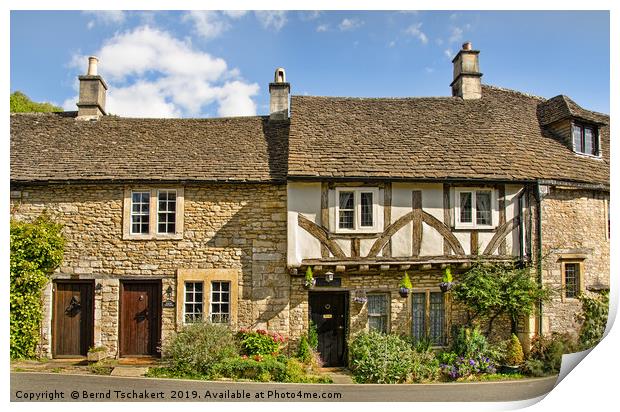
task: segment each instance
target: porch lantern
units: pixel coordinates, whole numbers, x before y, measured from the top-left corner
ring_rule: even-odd
[[[329,283],[331,283],[333,281],[334,277],[334,273],[330,271],[329,271],[325,273],[325,281]]]

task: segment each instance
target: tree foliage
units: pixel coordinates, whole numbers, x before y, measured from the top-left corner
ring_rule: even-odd
[[[31,222],[19,222],[11,219],[10,230],[10,351],[11,358],[32,358],[36,356],[36,347],[39,341],[42,312],[41,291],[47,283],[51,274],[61,264],[65,241],[61,233],[61,225],[55,223],[44,215]]]
[[[491,332],[493,321],[501,315],[506,315],[510,318],[512,333],[516,333],[516,326],[518,318],[522,316],[529,316],[535,309],[535,304],[541,300],[548,300],[550,295],[550,289],[541,286],[532,278],[530,269],[511,266],[494,265],[490,266],[477,263],[468,271],[454,289],[454,297],[467,308],[470,322],[479,317],[487,318],[489,322],[487,334]]]
[[[10,112],[13,113],[36,112],[57,112],[62,111],[62,108],[46,102],[42,103],[35,102],[31,100],[28,96],[23,93],[19,91],[16,91],[10,95]]]

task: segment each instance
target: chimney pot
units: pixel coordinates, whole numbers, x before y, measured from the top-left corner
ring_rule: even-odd
[[[452,61],[454,66],[453,75],[453,80],[450,85],[452,89],[452,95],[456,97],[460,97],[465,100],[479,99],[482,97],[481,78],[482,74],[479,69],[479,50],[473,50],[471,42],[468,41],[463,44],[461,49]]]
[[[285,70],[282,68],[276,68],[274,76],[274,82],[269,84],[270,102],[270,120],[287,120],[289,117],[289,104],[290,84],[286,80]]]
[[[92,76],[96,76],[97,74],[97,70],[98,58],[94,56],[90,56],[88,59],[89,65],[88,63],[88,68],[87,75]]]
[[[88,59],[88,66],[87,75],[79,75],[79,99],[77,103],[78,109],[77,120],[95,120],[106,114],[105,108],[107,85],[101,76],[97,74],[98,59],[91,55]]]

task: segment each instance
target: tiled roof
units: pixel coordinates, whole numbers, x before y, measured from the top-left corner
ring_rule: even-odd
[[[543,127],[538,118],[539,106],[545,104],[546,100],[517,92],[483,85],[482,98],[477,100],[463,100],[459,98],[348,98],[293,96],[291,102],[291,126],[289,144],[288,177],[355,178],[452,179],[520,180],[549,179],[609,185],[609,127],[603,124],[600,129],[602,160],[578,155]],[[609,117],[580,109],[580,115],[596,116],[603,123],[609,123]]]
[[[252,182],[283,182],[286,177],[286,166],[288,122],[269,123],[267,117],[246,117],[211,119],[140,119],[106,116],[97,121],[76,121],[74,113],[56,114],[11,114],[11,180],[15,182],[103,180],[162,180]]]
[[[548,125],[560,120],[568,118],[575,118],[593,122],[599,124],[608,124],[608,117],[604,115],[586,110],[581,107],[568,97],[564,95],[559,95],[551,99],[550,99],[539,105],[538,113],[541,125]]]

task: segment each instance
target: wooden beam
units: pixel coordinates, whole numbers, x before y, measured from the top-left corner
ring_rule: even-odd
[[[384,189],[384,227],[388,227],[391,223],[392,199],[392,186],[391,182],[387,182]],[[387,242],[383,248],[382,253],[384,257],[392,257],[392,242],[390,238]]]
[[[479,253],[479,240],[478,231],[473,229],[470,233],[470,254],[473,255],[478,255]]]
[[[499,226],[505,225],[506,221],[506,204],[505,185],[500,184],[498,189],[499,217]],[[501,242],[499,246],[499,254],[503,255],[507,253],[506,252],[507,244],[505,238]]]
[[[412,230],[412,256],[419,256],[422,242],[422,191],[418,190],[412,191],[412,201],[413,217],[412,221],[413,225]]]
[[[329,234],[329,211],[328,196],[329,190],[327,182],[321,182],[321,225]],[[321,256],[325,258],[325,257],[329,257],[329,251],[328,246],[321,242]]]
[[[444,182],[443,189],[443,199],[444,219],[444,223],[447,227],[451,227],[452,222],[452,218],[450,196],[450,185]],[[449,255],[451,249],[448,243],[444,237],[443,242],[443,247],[444,255]]]
[[[353,238],[351,241],[351,257],[359,257],[360,255],[360,239],[358,238]]]

